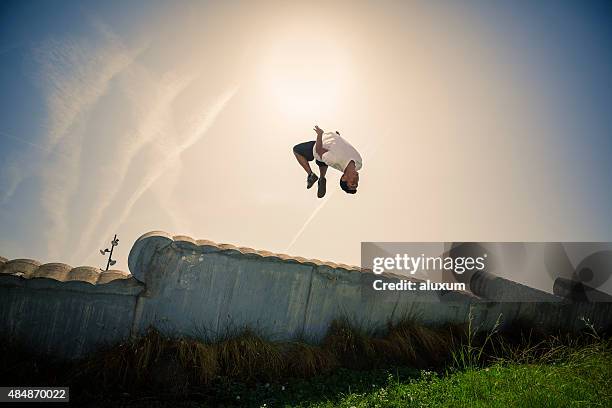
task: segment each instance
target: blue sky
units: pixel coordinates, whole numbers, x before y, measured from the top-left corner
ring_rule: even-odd
[[[598,215],[597,223],[609,229],[612,218],[612,167],[612,117],[610,108],[612,100],[612,9],[612,3],[605,1],[576,2],[566,1],[539,1],[535,2],[491,2],[487,5],[479,4],[478,8],[491,22],[492,36],[507,39],[518,52],[515,61],[529,76],[538,73],[536,87],[549,96],[549,103],[554,107],[559,126],[564,131],[557,136],[558,149],[563,149],[568,170],[568,185],[581,185],[582,200],[580,210]]]
[[[612,240],[612,111],[612,7],[609,2],[441,2],[437,4],[393,2],[307,4],[247,3],[19,1],[0,5],[0,198],[0,255],[10,258],[24,257],[75,264],[103,264],[96,252],[117,232],[122,240],[117,265],[124,270],[130,245],[140,234],[156,229],[258,248],[357,264],[360,241],[481,240]],[[337,174],[323,203],[303,189],[303,175],[289,152],[293,144],[310,139],[313,124],[345,130],[364,157],[361,192],[350,198],[334,191]],[[416,162],[407,158],[417,152]]]

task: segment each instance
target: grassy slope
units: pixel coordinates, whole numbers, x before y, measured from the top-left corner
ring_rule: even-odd
[[[468,368],[441,375],[428,371],[420,371],[408,368],[359,371],[347,369],[342,369],[332,374],[314,377],[307,380],[291,381],[283,386],[273,383],[266,387],[260,385],[255,389],[238,384],[227,387],[219,387],[214,395],[208,394],[208,400],[195,402],[191,406],[227,406],[328,408],[333,407],[511,407],[612,407],[612,353],[607,345],[597,344],[570,351],[563,355],[533,363],[501,362],[485,368]]]
[[[71,399],[78,404],[92,407],[113,406],[141,407],[218,406],[380,407],[465,406],[522,407],[593,406],[612,407],[612,343],[608,337],[599,337],[595,331],[575,335],[541,336],[522,331],[519,339],[495,331],[477,336],[470,326],[465,334],[453,328],[432,329],[407,321],[390,327],[385,336],[373,337],[341,322],[333,325],[322,344],[318,346],[297,342],[277,343],[265,341],[249,329],[212,343],[193,339],[170,339],[153,330],[142,337],[110,347],[80,361],[54,362],[20,348],[17,343],[1,342],[0,382],[24,385],[71,385]],[[442,376],[429,371],[419,371],[417,367],[449,371]]]
[[[406,382],[398,382],[391,380],[387,385],[366,393],[352,393],[344,396],[339,400],[303,405],[311,407],[416,407],[554,407],[591,406],[612,407],[612,358],[607,351],[574,356],[570,361],[554,364],[497,364],[485,369],[470,369],[441,377],[433,373],[426,373],[417,380]]]

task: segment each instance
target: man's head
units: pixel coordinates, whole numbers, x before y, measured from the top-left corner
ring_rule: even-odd
[[[347,193],[352,194],[356,194],[359,180],[359,173],[355,170],[354,166],[347,166],[347,168],[343,174],[340,179],[340,187]]]

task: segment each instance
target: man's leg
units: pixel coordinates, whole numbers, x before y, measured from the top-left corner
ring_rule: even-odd
[[[325,176],[328,168],[328,166],[321,162],[317,161],[317,165],[319,166],[320,174],[320,178],[318,181],[318,189],[317,194],[318,198],[322,198],[325,196],[326,192],[326,180]]]
[[[312,172],[312,170],[309,163],[305,157],[294,151],[294,154],[298,162],[305,171],[310,175]]]
[[[317,162],[317,163],[319,167],[320,173],[320,177],[321,179],[325,178],[325,177],[328,167],[327,165],[323,165],[323,166],[318,163],[320,162]]]
[[[308,174],[307,179],[307,189],[311,188],[318,179],[318,176],[312,172],[309,162],[310,161],[314,160],[313,149],[315,141],[305,142],[297,145],[293,147],[293,152],[297,160],[300,165]]]

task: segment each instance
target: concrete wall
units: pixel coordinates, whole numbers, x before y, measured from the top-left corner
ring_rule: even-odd
[[[147,290],[143,295],[141,313],[137,316],[139,331],[144,330],[150,325],[182,333],[197,333],[205,328],[212,334],[223,334],[227,329],[251,326],[276,339],[288,339],[302,337],[315,341],[322,338],[333,319],[344,317],[363,326],[372,327],[407,316],[414,316],[431,323],[456,322],[464,321],[471,303],[479,299],[468,293],[451,292],[446,294],[419,292],[415,293],[379,292],[372,290],[372,281],[379,278],[388,282],[399,281],[399,277],[388,275],[380,277],[353,267],[228,246],[221,246],[209,241],[196,241],[188,237],[172,237],[159,231],[143,235],[134,245],[129,255],[129,267],[136,278],[145,282]]]
[[[21,339],[43,351],[67,357],[78,357],[106,343],[116,342],[143,332],[151,325],[170,334],[214,336],[249,325],[271,339],[284,340],[300,337],[315,342],[322,339],[332,320],[342,317],[367,328],[382,327],[389,321],[410,317],[432,324],[465,322],[472,316],[474,326],[484,329],[493,327],[501,314],[503,325],[515,319],[529,320],[540,327],[578,329],[585,327],[581,317],[587,317],[598,327],[609,326],[612,321],[612,303],[577,303],[500,278],[483,274],[473,276],[470,292],[381,292],[372,290],[372,281],[396,282],[406,278],[387,274],[380,276],[356,267],[219,244],[180,236],[173,237],[163,232],[150,232],[135,241],[129,256],[130,275],[117,271],[101,272],[95,268],[74,268],[61,264],[41,265],[29,260],[0,261],[0,329],[3,334]]]
[[[130,275],[119,271],[102,272],[96,268],[85,267],[73,268],[64,264],[50,264],[40,265],[37,261],[20,259],[9,261],[0,258],[0,335],[5,339],[17,340],[39,351],[62,357],[77,357],[94,350],[101,346],[118,342],[129,337],[131,331],[137,298],[145,287]]]

